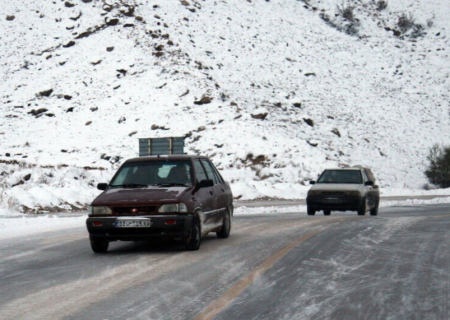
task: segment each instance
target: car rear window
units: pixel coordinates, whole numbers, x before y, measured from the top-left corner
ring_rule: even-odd
[[[361,172],[358,170],[325,170],[318,179],[317,183],[335,183],[356,184],[362,184],[362,179]]]
[[[192,186],[191,169],[191,165],[190,161],[144,161],[142,162],[135,162],[125,163],[116,174],[110,184],[110,187],[128,185],[147,185],[170,184],[177,184],[189,186]]]

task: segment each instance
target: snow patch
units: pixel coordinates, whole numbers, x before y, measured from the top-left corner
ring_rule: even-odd
[[[85,223],[87,216],[69,217],[64,217],[64,218],[52,215],[43,215],[32,217],[28,216],[24,217],[16,216],[4,215],[5,212],[0,210],[0,240],[3,240],[18,237],[26,237],[46,232],[70,229],[78,227],[85,227]]]

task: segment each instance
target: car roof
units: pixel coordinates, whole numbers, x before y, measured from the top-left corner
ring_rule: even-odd
[[[181,160],[202,159],[209,159],[205,156],[197,155],[156,155],[154,156],[148,156],[133,158],[126,160],[125,163],[134,162],[159,161],[164,161]]]

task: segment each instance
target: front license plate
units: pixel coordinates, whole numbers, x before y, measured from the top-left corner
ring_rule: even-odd
[[[151,223],[152,224],[150,220],[119,220],[115,222],[115,227],[120,228],[147,228],[151,227]]]
[[[340,199],[336,199],[333,198],[329,199],[324,199],[324,202],[327,203],[340,203],[343,201]]]

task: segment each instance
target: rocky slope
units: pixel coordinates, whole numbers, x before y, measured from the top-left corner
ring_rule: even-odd
[[[361,164],[372,167],[384,190],[421,188],[426,181],[423,172],[429,147],[435,143],[450,144],[449,127],[449,9],[444,0],[424,1],[397,0],[383,7],[380,1],[291,1],[281,0],[259,1],[178,1],[102,1],[96,0],[46,1],[31,0],[4,3],[1,15],[2,43],[0,47],[0,174],[2,207],[19,209],[86,205],[96,192],[90,185],[108,179],[114,169],[125,159],[137,155],[137,137],[187,136],[187,152],[209,155],[233,185],[236,196],[243,199],[262,197],[297,198],[304,196],[306,183],[326,167]],[[62,188],[70,189],[74,198],[57,192]]]

